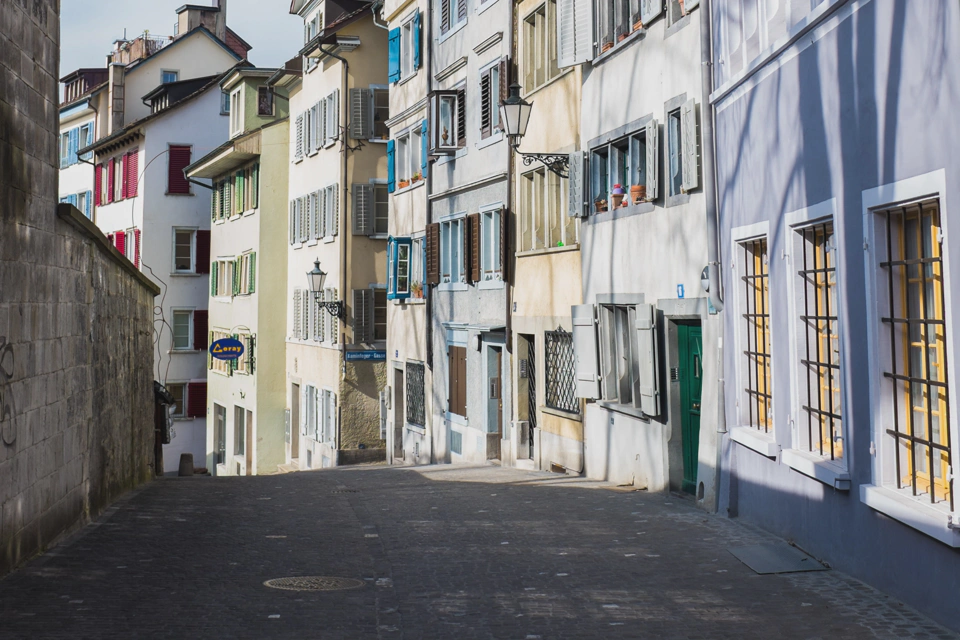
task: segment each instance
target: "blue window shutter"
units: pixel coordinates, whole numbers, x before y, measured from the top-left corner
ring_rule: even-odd
[[[86,193],[84,214],[89,218],[91,218],[92,212],[91,213],[92,201],[92,191],[88,190]]]
[[[414,17],[412,27],[413,66],[414,70],[419,69],[421,62],[421,13],[418,11]]]
[[[68,164],[74,164],[78,162],[79,138],[79,128],[70,129],[69,136],[69,157]]]
[[[388,38],[388,81],[392,83],[399,81],[400,77],[400,28],[395,28],[389,31]]]
[[[395,170],[395,140],[389,140],[387,144],[387,161],[388,165],[387,169],[388,173],[388,192],[393,193],[396,187]]]
[[[428,122],[425,118],[422,123],[421,132],[421,172],[424,179],[427,177],[428,171],[428,143],[429,139]]]
[[[60,203],[69,203],[69,196],[64,196],[66,197],[61,197],[59,200]]]
[[[67,202],[75,207],[77,207],[76,206],[78,202],[77,194],[72,194],[66,197],[67,201]]]

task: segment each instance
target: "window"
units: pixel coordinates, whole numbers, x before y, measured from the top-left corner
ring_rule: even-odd
[[[226,115],[230,114],[230,103],[231,101],[229,92],[223,91],[221,93],[221,115]]]
[[[573,340],[573,335],[561,329],[545,332],[544,378],[545,382],[545,403],[547,407],[576,414],[580,414],[580,403],[576,394],[575,359]]]
[[[389,118],[389,90],[385,89],[372,89],[371,93],[373,103],[372,108],[373,116],[373,138],[377,140],[385,140],[389,138],[389,130],[386,123]]]
[[[412,240],[411,259],[411,265],[410,269],[411,279],[411,298],[416,299],[423,299],[425,296],[425,284],[426,280],[425,265],[425,238],[421,236]]]
[[[89,218],[91,217],[90,205],[91,203],[91,192],[87,191],[76,194],[76,202],[75,206]]]
[[[161,70],[161,83],[164,84],[176,82],[179,80],[179,71],[175,70]]]
[[[466,147],[466,112],[465,93],[464,88],[450,91],[436,91],[431,97],[431,117],[430,122],[432,127],[431,142],[432,154],[452,154],[459,148]]]
[[[448,413],[467,417],[467,379],[466,356],[466,347],[450,345],[448,349]]]
[[[309,20],[305,21],[304,32],[304,45],[308,44],[319,32],[322,19],[322,14],[318,12]],[[310,72],[318,63],[318,59],[306,57],[305,62],[306,71]]]
[[[374,341],[386,341],[387,337],[387,294],[386,289],[378,288],[373,290],[374,308],[374,322],[373,333]]]
[[[772,429],[772,422],[770,309],[767,244],[766,237],[740,242],[736,259],[740,264],[740,278],[744,293],[741,303],[741,323],[740,348],[742,353],[740,377],[743,391],[741,402],[741,422],[768,434]]]
[[[410,276],[412,241],[408,238],[392,238],[388,244],[388,284],[387,295],[388,299],[405,299],[410,297],[411,289],[411,280]]]
[[[195,230],[190,230],[174,229],[174,272],[181,272],[192,273],[196,272],[195,261]]]
[[[226,408],[218,404],[214,403],[215,430],[216,464],[225,464],[226,459],[225,455],[226,449]]]
[[[483,281],[502,280],[502,246],[501,227],[502,223],[501,208],[481,213],[481,232],[482,238],[481,261],[481,277]]]
[[[505,98],[505,87],[501,82],[501,74],[505,75],[505,60],[496,65],[492,66],[481,72],[480,83],[480,111],[481,139],[485,139],[500,130],[500,122],[499,103],[501,99]]]
[[[831,460],[843,459],[842,407],[836,259],[836,246],[832,221],[796,229],[796,257],[793,262],[796,275],[796,298],[802,313],[797,320],[800,356],[799,387],[800,420],[797,426],[801,448]]]
[[[307,435],[319,442],[322,440],[322,431],[320,426],[318,405],[319,403],[319,396],[317,388],[311,385],[306,385],[304,393],[304,399],[303,416],[304,424]]]
[[[407,362],[405,366],[406,371],[405,388],[405,397],[406,423],[421,427],[425,426],[425,367],[423,363],[415,362]]]
[[[230,136],[234,137],[243,133],[244,127],[244,120],[242,96],[241,88],[231,92],[230,99]]]
[[[183,383],[168,383],[164,386],[173,397],[176,403],[173,406],[173,411],[170,415],[174,418],[181,418],[186,417],[187,385]]]
[[[382,235],[388,233],[389,194],[388,193],[387,184],[373,184],[374,206],[374,233]]]
[[[245,452],[245,409],[239,406],[235,406],[234,419],[234,455],[243,455]]]
[[[825,0],[812,0],[808,2],[744,2],[741,7],[735,5],[718,16],[716,55],[724,60],[724,64],[717,66],[717,86],[721,85],[746,68],[752,67],[755,60],[781,38],[787,34],[788,30],[810,15]],[[684,4],[688,13],[691,9],[693,4],[689,0]]]
[[[221,259],[213,261],[211,272],[211,296],[218,297],[228,297],[234,295],[233,285],[235,277],[234,272],[236,265],[235,259]]]
[[[467,0],[440,0],[439,5],[439,17],[440,33],[441,37],[465,23],[467,18]]]
[[[557,64],[556,29],[557,0],[549,0],[524,18],[522,28],[523,68],[521,72],[524,92],[528,94],[546,84],[559,75],[560,70]]]
[[[612,140],[592,149],[590,156],[590,192],[594,212],[608,211],[613,205],[613,192],[615,185],[620,185],[624,192],[624,196],[621,201],[621,206],[626,206],[656,199],[656,175],[657,163],[656,130],[658,126],[656,120],[651,120],[642,128],[629,135]],[[653,143],[648,146],[648,140]]]
[[[59,144],[60,154],[60,168],[63,168],[71,164],[71,132],[61,133],[59,138],[60,146]]]
[[[115,202],[125,198],[125,164],[126,156],[119,156],[112,160],[113,166],[111,190],[112,188],[111,201]]]
[[[173,311],[173,349],[178,350],[191,350],[193,345],[191,333],[191,329],[193,322],[193,311]]]
[[[258,116],[265,117],[270,117],[275,114],[274,107],[274,94],[267,85],[257,87],[258,105]]]
[[[613,48],[615,44],[621,42],[636,29],[640,29],[640,0],[600,0],[597,7],[598,11],[598,17],[597,22],[599,49],[597,53],[601,54]],[[663,0],[655,0],[660,3]]]
[[[421,155],[422,151],[422,126],[418,124],[396,137],[395,144],[394,175],[397,189],[403,189],[422,180],[424,159]]]
[[[440,283],[466,283],[466,276],[463,262],[464,240],[464,217],[440,223]]]
[[[248,295],[255,292],[256,270],[256,252],[248,252],[237,258],[234,264],[235,274],[235,295]]]
[[[319,441],[330,443],[335,447],[336,421],[336,398],[334,392],[329,389],[323,389],[320,395],[320,418]]]
[[[385,288],[357,289],[353,290],[354,344],[368,344],[373,342],[386,340],[386,316],[387,292]]]
[[[413,74],[416,68],[414,64],[414,47],[415,43],[414,32],[414,21],[412,18],[402,25],[400,37],[400,67],[401,79],[406,78]],[[419,30],[419,19],[416,26]]]
[[[79,148],[90,146],[94,143],[94,123],[90,121],[90,123],[83,125],[79,128]],[[89,160],[93,158],[93,152],[90,151],[80,156],[80,159]]]
[[[208,369],[222,374],[227,376],[231,376],[234,369],[235,360],[223,360],[214,358],[208,352]],[[210,344],[218,340],[237,337],[224,331],[219,331],[215,330],[209,332],[209,340]]]
[[[683,171],[683,156],[681,144],[681,119],[680,108],[667,113],[667,144],[668,148],[667,171],[667,187],[669,196],[679,195],[682,191]]]
[[[522,175],[520,181],[520,233],[518,251],[522,252],[574,245],[579,242],[579,222],[578,218],[567,215],[567,202],[568,180],[560,177],[544,168],[539,168]]]

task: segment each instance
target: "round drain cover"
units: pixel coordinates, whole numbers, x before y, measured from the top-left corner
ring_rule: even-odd
[[[299,591],[329,591],[353,589],[362,587],[365,583],[361,580],[349,578],[318,576],[306,576],[302,577],[286,577],[267,580],[263,584],[268,587],[277,589]]]

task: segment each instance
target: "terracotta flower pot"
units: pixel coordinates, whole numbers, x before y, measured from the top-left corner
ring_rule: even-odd
[[[638,21],[634,23],[632,27],[633,31],[637,31],[643,28],[643,25],[641,21]]]
[[[631,185],[630,191],[631,201],[634,203],[638,203],[642,201],[646,198],[646,189],[645,185]]]
[[[601,49],[601,53],[603,53],[613,48],[614,44],[612,41],[608,41],[604,42]]]
[[[397,186],[401,189],[406,187],[410,185],[409,181],[405,180],[400,180],[402,181],[399,181]]]
[[[624,198],[624,194],[611,194],[612,206],[615,208],[620,207],[621,203]]]

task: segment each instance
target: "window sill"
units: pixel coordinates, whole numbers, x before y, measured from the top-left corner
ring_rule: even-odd
[[[216,225],[221,225],[225,224],[226,220],[226,219],[221,218],[214,221],[215,226]]]
[[[743,426],[739,426],[731,429],[729,433],[732,440],[767,457],[775,459],[780,451],[780,447],[771,436],[762,433],[753,427]]]
[[[204,351],[193,349],[172,349],[167,351],[168,354],[192,354],[201,353]]]
[[[252,215],[256,213],[258,209],[254,208],[246,211],[242,214],[244,218]]]
[[[581,248],[577,242],[575,244],[539,249],[528,250],[516,253],[517,258],[526,257],[539,256],[572,251],[577,251]]]
[[[530,92],[523,95],[524,99],[528,99],[555,83],[559,80],[573,71],[573,67],[562,70],[558,75],[539,86],[532,89]]]
[[[291,244],[292,249],[296,250],[299,249],[303,248],[306,244],[303,242],[298,242]]]
[[[405,429],[417,433],[421,435],[426,435],[426,431],[425,427],[416,425],[409,423],[405,423]]]
[[[867,484],[860,486],[860,501],[869,507],[903,523],[947,545],[955,548],[960,547],[960,529],[951,528],[951,515],[944,509],[921,503],[910,497],[902,495],[896,490],[880,486]]]
[[[781,461],[794,470],[813,479],[832,487],[837,490],[846,491],[851,490],[851,482],[850,475],[842,464],[822,458],[814,454],[796,449],[784,449],[781,454]]]
[[[591,211],[587,219],[598,223],[615,220],[636,215],[652,212],[656,209],[653,201],[645,201],[638,204],[631,204],[625,207],[619,207],[609,211],[599,212]]]
[[[595,66],[603,62],[610,57],[622,50],[631,43],[638,39],[647,32],[645,27],[631,32],[623,41],[615,42],[613,47],[609,50],[598,55],[593,59],[592,64]]]
[[[336,236],[326,236],[322,238],[323,243],[328,244],[332,243],[336,240]]]
[[[172,272],[168,275],[171,277],[200,277],[208,274],[201,274],[194,272]]]
[[[227,378],[231,377],[231,373],[227,372],[223,372],[216,369],[208,369],[209,372],[223,377],[227,377]]]
[[[405,299],[394,299],[393,301],[395,305],[407,305],[405,304],[420,305],[425,304],[425,298],[407,298]]]
[[[482,290],[487,290],[504,289],[504,282],[500,279],[496,280],[484,280],[477,283],[476,284],[477,289]]]
[[[420,69],[417,69],[407,76],[402,78],[396,82],[395,81],[395,86],[399,86],[404,84],[408,82],[417,76],[417,71]]]
[[[636,418],[646,422],[650,422],[650,417],[643,413],[641,410],[628,405],[607,401],[599,400],[595,403],[602,408]]]
[[[468,20],[464,19],[462,22],[453,27],[445,34],[440,35],[437,40],[438,44],[441,44],[463,29],[466,25]]]
[[[389,142],[389,137],[385,138],[371,138],[367,139],[367,142],[375,144],[385,144]]]
[[[408,192],[425,184],[425,180],[421,179],[411,184],[406,187],[400,188],[395,189],[392,195],[395,196]]]
[[[216,302],[225,303],[231,303],[234,297],[230,296],[215,296],[211,298]]]
[[[390,238],[390,234],[386,233],[376,233],[368,236],[367,237],[372,240],[387,240]]]
[[[322,148],[326,149],[330,148],[334,146],[338,140],[338,138],[334,137],[335,138],[330,138],[328,142],[323,143]]]
[[[545,406],[540,406],[539,408],[542,413],[579,422],[582,422],[582,414],[570,412]]]
[[[316,238],[310,239],[312,240],[307,241],[306,246],[308,247],[312,247],[317,245],[318,243],[318,239]]]
[[[435,286],[438,291],[467,291],[469,287],[466,283],[442,283]]]
[[[192,197],[196,194],[192,193],[177,193],[165,192],[166,197],[167,196],[182,197]],[[118,201],[113,201],[116,202]]]
[[[310,152],[306,154],[306,157],[313,157],[319,154],[319,148],[315,148]]]
[[[197,418],[186,416],[171,416],[171,419],[175,422],[186,422],[195,420]]]
[[[497,3],[497,0],[481,0],[480,5],[475,12],[477,15],[481,14],[491,7]]]
[[[303,161],[303,157],[302,156],[300,157],[296,157],[293,161],[294,164],[298,164],[302,162]]]
[[[457,149],[454,154],[444,156],[437,160],[435,164],[438,166],[441,166],[456,160],[465,156],[468,151],[468,147],[463,147]]]
[[[499,131],[496,133],[494,133],[487,137],[476,144],[476,148],[480,149],[488,147],[500,142],[504,139],[503,131]]]
[[[446,421],[464,426],[469,426],[469,422],[468,417],[462,416],[448,411],[444,413],[444,418]]]

